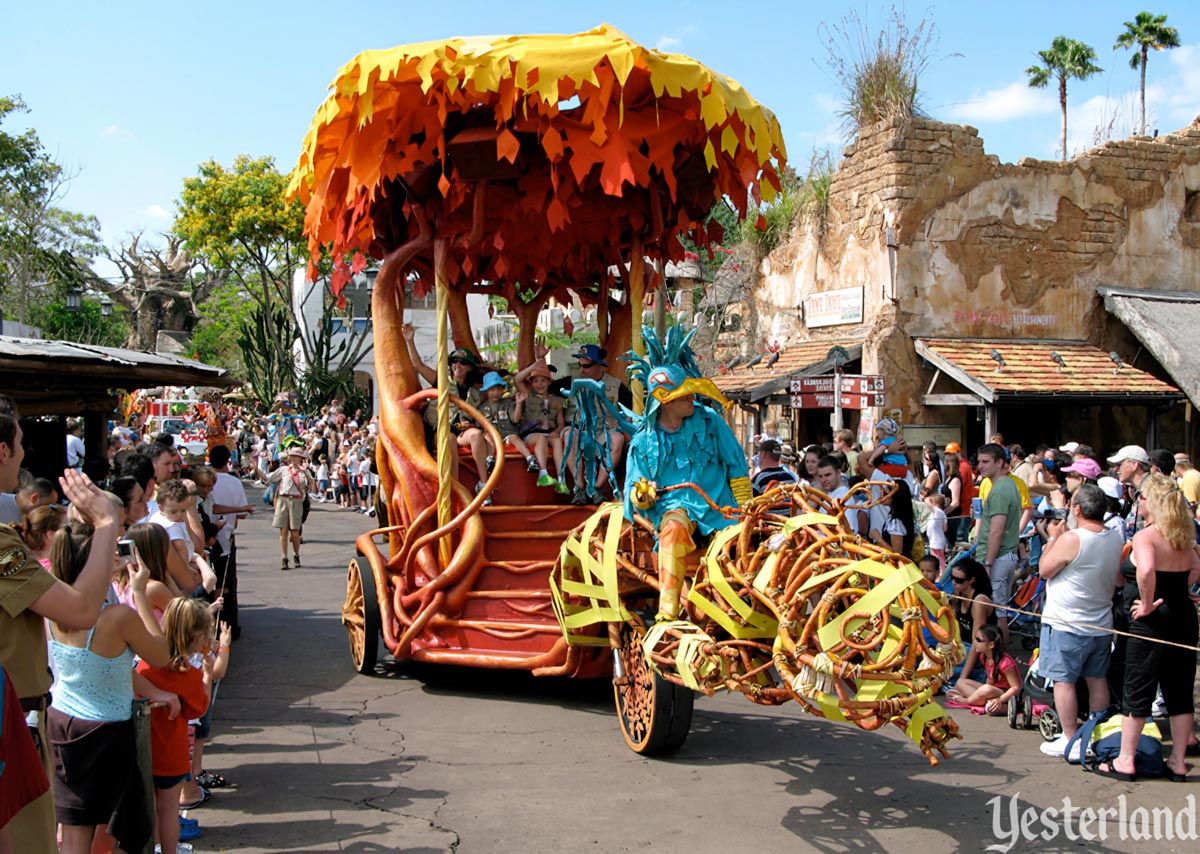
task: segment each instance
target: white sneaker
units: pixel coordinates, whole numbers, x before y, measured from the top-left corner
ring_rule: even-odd
[[[1054,740],[1042,743],[1039,747],[1040,752],[1045,755],[1058,758],[1062,758],[1064,756],[1069,739],[1063,734],[1059,734]]]

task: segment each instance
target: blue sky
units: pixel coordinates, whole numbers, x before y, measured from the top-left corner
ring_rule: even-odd
[[[306,129],[336,70],[358,51],[457,35],[576,32],[606,21],[643,43],[691,56],[738,80],[781,119],[791,160],[802,172],[814,148],[840,149],[834,85],[826,68],[821,22],[836,23],[851,9],[869,22],[880,22],[887,7],[876,4],[787,2],[580,2],[371,2],[367,0],[266,2],[140,3],[111,0],[105,3],[9,4],[0,38],[0,94],[21,94],[32,110],[5,123],[8,131],[31,125],[54,156],[79,173],[70,186],[63,206],[99,217],[105,238],[111,245],[137,229],[152,234],[168,229],[183,180],[210,157],[227,164],[239,153],[274,156],[283,171],[292,168]],[[987,151],[1010,163],[1022,157],[1056,158],[1060,130],[1056,91],[1029,89],[1023,71],[1059,33],[1094,45],[1104,73],[1069,89],[1070,150],[1090,148],[1096,127],[1112,120],[1118,136],[1135,129],[1137,73],[1128,68],[1128,53],[1110,50],[1124,23],[1147,6],[1124,2],[961,2],[906,6],[910,25],[927,16],[939,27],[938,57],[921,80],[926,110],[935,118],[977,126]],[[1186,126],[1200,113],[1200,3],[1172,0],[1147,7],[1179,29],[1183,49],[1153,55],[1149,64],[1148,121],[1164,132]]]

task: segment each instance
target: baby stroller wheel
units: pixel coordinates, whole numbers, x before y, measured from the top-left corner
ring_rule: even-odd
[[[1061,727],[1059,719],[1056,713],[1053,709],[1045,709],[1039,718],[1038,723],[1039,732],[1045,741],[1053,741],[1061,732]]]
[[[1027,730],[1034,728],[1033,699],[1029,694],[1022,692],[1022,706],[1023,728]]]
[[[1021,644],[1024,651],[1032,651],[1038,646],[1038,638],[1030,636],[1026,636],[1022,638]]]
[[[1019,704],[1018,696],[1011,696],[1007,702],[1007,719],[1009,727],[1013,729],[1019,728],[1018,724]]]

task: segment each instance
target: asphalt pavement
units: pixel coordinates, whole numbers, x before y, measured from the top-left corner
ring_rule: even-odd
[[[1196,851],[1196,839],[1154,838],[1151,808],[1172,811],[1173,835],[1188,834],[1188,803],[1195,833],[1200,785],[1152,781],[1128,784],[1096,777],[1039,754],[1037,733],[1011,730],[1004,720],[954,712],[965,737],[935,769],[898,730],[870,734],[802,715],[795,705],[764,709],[736,695],[698,698],[691,736],[671,760],[646,760],[626,748],[614,717],[611,687],[605,680],[581,681],[393,662],[383,649],[375,676],[360,676],[352,668],[339,612],[354,538],[375,520],[317,503],[306,527],[302,569],[280,572],[278,542],[264,504],[238,531],[243,630],[217,701],[205,765],[231,783],[190,814],[205,828],[195,850],[255,852],[459,852],[463,854],[650,851],[695,854],[735,851],[906,852],[1079,850]],[[1096,821],[1081,829],[1079,810],[1112,810],[1102,831]],[[1076,812],[1064,819],[1065,797]],[[1148,837],[1138,840],[1144,815]]]

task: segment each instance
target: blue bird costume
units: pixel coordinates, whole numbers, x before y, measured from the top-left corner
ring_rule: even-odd
[[[632,435],[627,462],[623,509],[628,519],[636,512],[652,522],[657,532],[658,572],[660,585],[659,620],[675,620],[679,610],[679,596],[685,571],[684,556],[696,548],[691,532],[698,529],[705,536],[734,522],[709,505],[695,490],[686,488],[658,494],[659,487],[695,482],[719,507],[737,506],[752,496],[744,450],[716,407],[733,405],[699,369],[689,345],[694,333],[677,326],[669,328],[663,342],[651,327],[644,328],[647,357],[629,351],[623,359],[630,362],[629,379],[640,383],[646,391],[646,410],[640,417],[624,407],[615,407],[603,397],[603,388],[593,381],[575,380],[569,393],[584,403],[576,411],[596,419],[615,415],[621,429]],[[698,395],[693,412],[672,432],[659,425],[659,407],[688,395]],[[580,423],[581,436],[593,435],[587,424]]]

